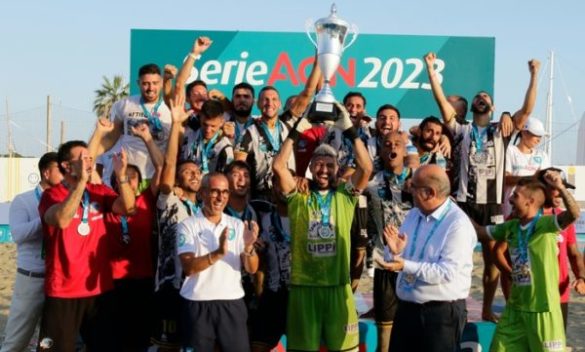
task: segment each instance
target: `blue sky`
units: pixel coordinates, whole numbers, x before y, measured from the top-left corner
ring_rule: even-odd
[[[47,94],[51,96],[54,104],[53,143],[58,143],[60,120],[65,121],[65,139],[88,138],[94,123],[94,116],[91,110],[95,90],[101,85],[103,75],[120,74],[128,78],[130,32],[131,28],[279,31],[303,32],[305,19],[323,17],[329,12],[330,1],[235,1],[219,0],[207,2],[183,1],[164,2],[158,1],[55,1],[13,1],[0,3],[1,63],[0,76],[0,153],[6,153],[6,103],[8,99],[16,150],[26,155],[39,155],[43,152],[45,104]],[[495,105],[499,111],[519,109],[528,83],[527,61],[531,58],[541,59],[544,69],[548,68],[549,50],[554,50],[556,55],[555,104],[554,134],[571,129],[554,140],[553,161],[558,164],[573,163],[575,157],[576,127],[570,128],[585,112],[585,93],[579,85],[585,77],[582,59],[585,55],[583,43],[585,2],[575,0],[554,2],[537,0],[529,2],[496,0],[491,2],[455,1],[359,1],[337,0],[340,16],[358,25],[362,33],[471,36],[496,37]],[[535,116],[544,120],[548,78],[548,72],[542,72]]]

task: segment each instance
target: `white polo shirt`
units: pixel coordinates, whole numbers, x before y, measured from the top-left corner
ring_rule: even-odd
[[[234,300],[242,298],[244,294],[241,282],[241,269],[242,265],[240,255],[244,251],[243,226],[243,221],[223,213],[221,220],[217,225],[209,221],[200,211],[180,223],[177,228],[177,252],[179,256],[184,253],[193,253],[195,257],[207,256],[211,252],[219,248],[219,237],[224,229],[228,227],[228,252],[222,259],[218,260],[208,268],[198,273],[186,277],[180,291],[181,296],[189,300],[198,301],[221,300]]]

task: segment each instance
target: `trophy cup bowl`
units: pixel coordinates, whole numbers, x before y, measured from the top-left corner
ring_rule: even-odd
[[[320,19],[315,22],[308,20],[306,24],[307,34],[312,43],[316,47],[318,64],[322,72],[324,79],[324,84],[322,88],[316,96],[309,113],[309,120],[313,123],[319,123],[335,121],[338,115],[338,112],[334,104],[336,101],[330,86],[330,81],[338,67],[340,63],[343,51],[353,44],[357,38],[358,32],[357,27],[337,17],[337,9],[334,3],[331,8],[331,12],[329,16]],[[346,40],[350,30],[353,35],[351,40],[348,44],[344,46]],[[310,35],[313,30],[316,34],[316,40]]]

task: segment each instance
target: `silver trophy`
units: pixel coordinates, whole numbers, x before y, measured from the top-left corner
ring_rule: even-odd
[[[330,86],[330,81],[339,65],[342,53],[355,42],[358,35],[358,29],[356,25],[350,24],[337,16],[337,9],[335,3],[331,7],[331,12],[329,16],[320,19],[313,23],[311,19],[306,22],[306,29],[308,37],[317,49],[318,63],[324,78],[324,85],[316,96],[309,115],[309,119],[313,122],[323,122],[328,120],[333,121],[338,117],[333,103],[336,101]],[[352,37],[348,44],[344,46],[345,41],[351,29]],[[313,38],[311,34],[313,30],[316,34],[316,42]]]

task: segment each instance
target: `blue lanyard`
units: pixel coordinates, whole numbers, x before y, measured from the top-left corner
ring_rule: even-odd
[[[525,237],[523,234],[524,232],[521,228],[519,223],[518,230],[518,249],[520,253],[521,257],[526,262],[528,258],[528,243],[534,231],[536,224],[542,215],[542,209],[540,209],[537,214],[529,224],[525,233]]]
[[[239,142],[240,138],[245,132],[248,127],[251,126],[254,120],[250,116],[246,122],[243,127],[241,133],[239,127],[239,125],[237,122],[237,120],[234,120],[236,124],[236,132],[235,130],[236,135],[235,138],[235,142]]]
[[[249,206],[246,206],[242,214],[242,216],[239,215],[237,211],[230,206],[228,205],[226,208],[230,215],[239,219],[243,221],[248,221],[252,220],[252,213],[248,207]]]
[[[281,128],[280,121],[276,120],[276,139],[275,137],[269,130],[266,123],[261,121],[260,126],[269,142],[274,152],[279,152],[281,144],[280,142]]]
[[[35,189],[35,194],[37,201],[41,202],[40,201],[42,196],[42,191],[40,190],[40,186],[37,186]]]
[[[87,190],[85,190],[83,194],[83,199],[82,203],[83,209],[83,213],[82,217],[81,222],[86,223],[88,223],[89,217],[90,199],[89,194]]]
[[[140,105],[142,109],[144,114],[147,118],[148,120],[149,126],[151,126],[154,132],[158,132],[162,131],[162,126],[160,121],[159,116],[158,110],[162,102],[162,100],[160,97],[159,99],[153,108],[152,113],[146,108],[144,99],[141,96],[140,101]]]
[[[321,213],[321,224],[325,226],[329,225],[330,221],[330,216],[331,206],[333,193],[330,189],[326,197],[322,197],[318,192],[313,192],[314,197],[317,201],[317,204]]]
[[[126,216],[121,216],[120,219],[121,226],[122,230],[121,237],[122,242],[126,245],[130,243],[130,236],[129,229],[128,220]]]
[[[446,208],[439,218],[435,222],[422,247],[418,257],[418,261],[422,260],[423,256],[426,252],[426,248],[430,240],[441,223],[444,219],[451,208],[452,204],[450,200],[447,200],[448,204]],[[419,216],[418,220],[412,240],[410,249],[409,254],[409,259],[413,260],[414,256],[415,248],[420,226],[423,216]]]
[[[210,140],[204,144],[203,133],[200,134],[199,148],[201,155],[201,163],[202,171],[205,173],[209,172],[209,162],[210,154],[211,150],[214,145],[220,134],[220,131],[217,131]],[[195,142],[193,146],[195,148]]]
[[[397,185],[401,188],[402,188],[406,179],[407,178],[409,169],[405,167],[404,167],[400,175],[395,174],[391,172],[384,170],[383,173],[385,181],[387,182],[391,180],[394,180]]]
[[[290,241],[290,234],[286,231],[284,229],[280,215],[279,215],[277,210],[275,210],[270,214],[271,220],[271,222],[275,229],[276,234],[279,235],[281,241],[283,240],[287,242],[288,244]]]
[[[191,216],[197,213],[199,209],[199,205],[193,202],[188,199],[181,199],[182,203],[184,204],[187,209],[187,211],[189,214],[189,216]]]
[[[472,123],[472,133],[471,135],[475,142],[476,150],[477,152],[481,152],[483,147],[483,139],[487,133],[490,126],[486,126],[486,128],[480,133],[482,134],[479,133],[477,125],[474,123]]]

